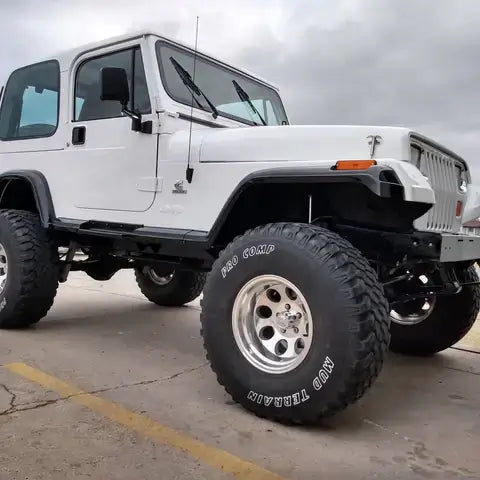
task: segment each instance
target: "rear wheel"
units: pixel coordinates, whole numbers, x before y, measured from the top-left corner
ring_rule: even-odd
[[[310,225],[298,224],[272,224],[257,228],[234,240],[222,253],[214,265],[205,288],[201,320],[203,337],[208,359],[219,381],[237,402],[260,416],[288,423],[308,423],[341,410],[362,396],[380,372],[389,342],[387,304],[375,274],[365,258],[348,242],[330,231]]]
[[[391,311],[391,342],[390,347],[392,351],[411,355],[428,356],[446,349],[461,340],[471,329],[477,317],[480,307],[480,285],[464,286],[458,294],[436,296],[430,295],[424,298],[407,303]],[[471,267],[465,271],[458,274],[459,280],[466,283],[478,281],[478,276],[474,267]],[[429,282],[428,278],[423,275],[422,282]]]
[[[25,327],[37,322],[46,315],[52,305],[58,286],[58,250],[40,223],[38,215],[29,212],[17,210],[2,210],[0,214],[0,328],[16,328]]]
[[[165,306],[179,306],[192,301],[200,295],[203,289],[206,277],[206,273],[187,270],[177,270],[159,267],[145,266],[146,267],[134,269],[137,283],[141,291],[148,300],[158,305]]]

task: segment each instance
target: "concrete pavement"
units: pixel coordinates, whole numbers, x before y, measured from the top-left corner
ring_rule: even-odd
[[[67,284],[61,286],[55,305],[50,314],[35,327],[29,330],[0,332],[0,364],[21,362],[51,376],[53,383],[47,388],[36,378],[30,379],[5,367],[0,370],[0,479],[68,479],[72,478],[117,479],[213,479],[234,478],[232,473],[221,472],[221,465],[238,467],[238,478],[245,478],[252,464],[250,478],[259,478],[261,472],[284,478],[301,479],[371,479],[480,478],[480,354],[453,349],[429,359],[416,359],[391,355],[379,380],[363,399],[345,412],[316,427],[287,427],[260,420],[233,403],[217,383],[206,362],[199,334],[198,304],[178,309],[159,308],[148,303],[137,289],[131,272],[120,272],[108,283],[95,282],[81,273],[72,274]],[[461,346],[471,350],[480,349],[478,327]],[[90,393],[92,398],[80,395],[69,398],[60,387],[66,382],[67,387]],[[142,430],[135,426],[144,419],[150,427]],[[123,412],[120,419],[112,414],[118,406]],[[177,433],[184,447],[171,440]],[[157,431],[168,432],[166,437],[154,437]],[[200,456],[193,446],[200,444]]]

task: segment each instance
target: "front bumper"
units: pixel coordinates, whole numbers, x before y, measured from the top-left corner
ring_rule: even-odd
[[[471,235],[449,234],[441,234],[440,262],[454,262],[480,259],[480,236]]]
[[[403,233],[382,231],[351,226],[337,225],[335,230],[350,241],[370,259],[394,265],[398,262],[414,264],[424,262],[453,262],[470,261],[480,259],[480,236],[417,231],[410,233]]]

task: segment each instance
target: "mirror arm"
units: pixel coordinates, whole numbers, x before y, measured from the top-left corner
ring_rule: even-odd
[[[126,107],[126,105],[122,105],[122,113],[123,113],[127,116],[132,119],[132,130],[135,131],[142,131],[142,128],[141,115],[137,114],[136,112],[131,110]]]
[[[151,121],[142,122],[142,115],[133,111],[129,109],[125,105],[121,107],[124,114],[132,119],[132,130],[138,132],[150,134],[152,133],[153,125]]]
[[[124,104],[122,107],[122,113],[123,113],[131,118],[135,120],[141,120],[141,115],[132,110],[128,109]]]

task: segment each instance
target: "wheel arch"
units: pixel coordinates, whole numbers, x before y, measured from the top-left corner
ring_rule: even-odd
[[[394,171],[390,167],[374,166],[367,170],[351,171],[337,171],[330,168],[303,168],[291,167],[270,169],[254,172],[243,179],[232,193],[222,209],[208,235],[208,243],[213,248],[223,247],[236,236],[248,229],[265,223],[284,222],[298,222],[307,223],[319,218],[336,223],[358,225],[387,230],[404,231],[412,231],[413,221],[427,211],[432,205],[416,202],[408,202],[404,200],[404,189]]]
[[[55,218],[55,213],[50,191],[47,180],[41,172],[34,170],[12,170],[0,174],[0,208],[5,209],[15,209],[31,211],[38,213],[42,225],[47,228]]]

